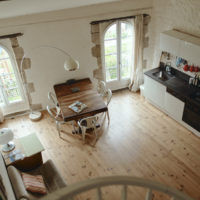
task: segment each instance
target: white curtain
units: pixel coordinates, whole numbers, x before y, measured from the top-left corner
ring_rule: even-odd
[[[130,86],[129,84],[129,89],[134,92],[137,92],[139,88],[140,85],[143,84],[143,21],[144,19],[143,15],[139,15],[135,17],[134,22],[135,42],[134,40],[134,59],[132,72]]]
[[[0,106],[0,122],[1,124],[4,120],[4,118],[3,107]]]
[[[5,114],[4,110],[5,104],[1,102],[3,102],[3,99],[2,88],[0,88],[0,122],[1,124],[4,120],[4,114]],[[1,87],[1,86],[0,85],[0,87]]]

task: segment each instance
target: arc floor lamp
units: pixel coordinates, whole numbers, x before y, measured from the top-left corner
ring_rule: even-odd
[[[42,118],[42,113],[38,111],[33,111],[32,107],[31,106],[31,101],[29,92],[27,82],[25,81],[23,65],[25,59],[27,55],[28,54],[24,54],[24,55],[21,62],[20,67],[20,72],[22,80],[23,86],[24,91],[27,98],[30,111],[29,117],[32,121],[36,121]],[[64,63],[64,69],[67,71],[74,71],[78,69],[79,69],[79,63],[78,61],[73,59],[68,53],[61,49],[53,46],[49,46],[45,45],[44,46],[40,46],[33,48],[29,50],[29,53],[39,49],[45,48],[49,48],[57,50],[62,53],[66,56]]]

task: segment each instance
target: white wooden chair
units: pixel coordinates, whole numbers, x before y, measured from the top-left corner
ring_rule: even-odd
[[[106,95],[107,102],[107,106],[108,106],[110,102],[112,97],[112,93],[111,89],[108,89]]]
[[[59,134],[59,136],[62,140],[63,138],[61,136],[61,132],[60,125],[69,123],[67,122],[65,122],[60,113],[60,110],[56,110],[56,113],[52,108],[51,110],[48,104],[47,106],[47,110],[50,116],[54,119],[56,123],[56,127]],[[75,126],[75,122],[73,121],[68,122],[73,126],[73,130],[75,134],[77,131]]]
[[[164,185],[160,183],[145,179],[127,176],[110,176],[106,177],[101,177],[93,179],[88,179],[88,180],[73,184],[59,190],[49,195],[42,200],[63,200],[63,199],[67,200],[71,200],[75,199],[76,195],[78,195],[84,192],[86,192],[93,189],[96,189],[96,198],[97,200],[101,200],[103,199],[102,190],[101,188],[108,186],[120,185],[122,186],[121,193],[121,199],[123,200],[127,200],[128,194],[128,186],[130,187],[131,186],[142,187],[147,189],[145,200],[153,200],[153,191],[158,191],[165,194],[169,195],[170,198],[171,196],[171,200],[195,200],[190,197],[175,189]]]
[[[92,116],[90,117],[84,118],[79,121],[78,120],[78,124],[80,128],[81,129],[83,142],[85,142],[85,137],[87,128],[88,129],[92,129],[95,135],[96,139],[97,139],[96,124],[96,123],[98,119],[98,117],[96,116]]]
[[[97,91],[100,95],[104,97],[105,96],[106,96],[107,89],[106,84],[104,81],[99,81],[97,87]]]
[[[112,93],[111,89],[107,89],[106,96],[107,106],[108,106],[110,102],[112,97]],[[108,111],[107,109],[107,113],[106,111],[108,119],[108,123],[110,123],[109,109]]]
[[[51,110],[48,104],[47,107],[48,108],[46,108],[50,116],[54,119],[56,123],[56,127],[59,134],[59,136],[62,140],[60,129],[60,125],[65,123],[62,117],[58,115],[59,114],[52,109]]]
[[[55,95],[51,92],[48,92],[48,99],[52,102],[56,109],[57,115],[58,116],[62,115],[61,114],[61,110],[58,102]]]

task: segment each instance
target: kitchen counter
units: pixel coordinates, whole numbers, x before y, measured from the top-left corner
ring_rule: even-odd
[[[160,67],[156,68],[155,68],[144,73],[146,75],[150,77],[163,85],[167,87],[167,92],[171,94],[182,101],[186,103],[187,102],[194,104],[199,107],[200,107],[200,101],[196,100],[194,97],[196,93],[200,93],[200,88],[197,88],[199,87],[189,85],[189,78],[191,77],[173,68],[171,74],[168,74],[165,69],[165,67],[161,65]],[[160,76],[158,75],[160,72],[161,70],[163,74],[162,74],[164,78],[160,78]]]

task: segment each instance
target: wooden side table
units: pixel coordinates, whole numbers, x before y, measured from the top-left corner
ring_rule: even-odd
[[[4,156],[5,165],[7,166],[12,165],[19,169],[24,171],[31,170],[39,166],[43,163],[42,156],[41,152],[45,149],[44,148],[40,141],[36,135],[37,134],[31,134],[17,139],[14,141],[16,146],[14,150],[10,152],[4,153],[6,152],[2,152],[3,158]],[[24,154],[24,159],[22,160],[18,160],[12,161],[14,160],[10,159],[9,154],[16,150],[21,152],[21,154]]]

